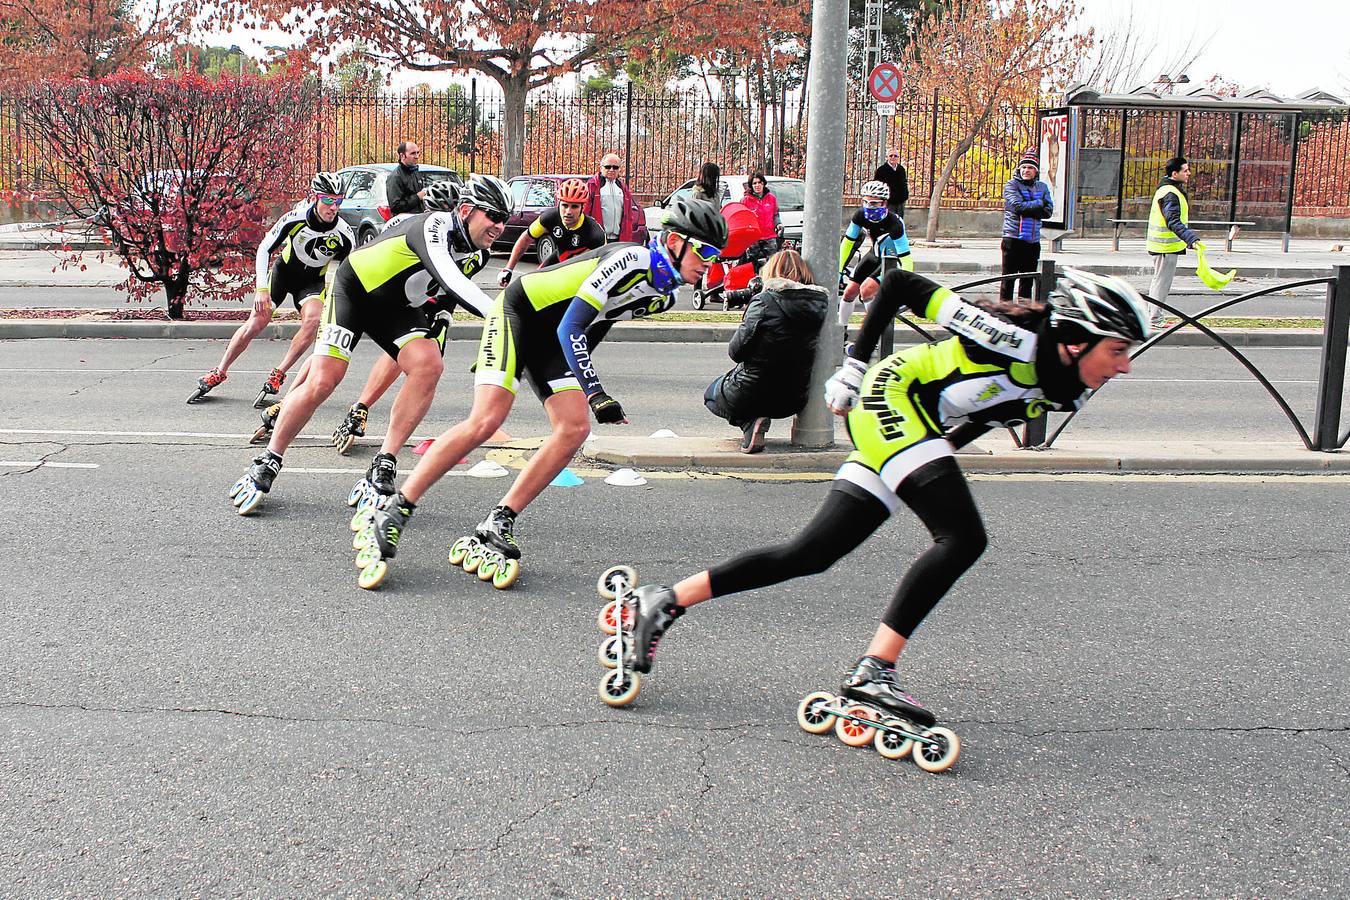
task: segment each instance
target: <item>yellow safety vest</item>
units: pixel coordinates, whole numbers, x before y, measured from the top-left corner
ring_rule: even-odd
[[[1183,224],[1189,224],[1188,209],[1188,202],[1185,194],[1172,185],[1161,185],[1153,196],[1150,211],[1146,248],[1149,253],[1165,254],[1178,253],[1186,250],[1187,244],[1173,232],[1165,221],[1159,201],[1168,193],[1176,194],[1180,204],[1180,219]]]

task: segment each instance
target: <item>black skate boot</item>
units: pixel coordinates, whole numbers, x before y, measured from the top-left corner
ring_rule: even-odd
[[[416,506],[400,493],[396,493],[376,511],[367,529],[369,533],[356,558],[356,563],[361,572],[358,578],[358,586],[367,590],[378,588],[386,578],[388,571],[388,561],[395,558],[400,538]]]
[[[254,407],[260,409],[267,406],[271,397],[277,395],[286,377],[285,373],[280,370],[274,368],[261,387],[259,394],[255,400]]]
[[[935,724],[937,718],[913,697],[901,689],[896,682],[894,665],[875,657],[863,656],[847,674],[840,693],[846,698],[869,704],[885,712],[907,720],[921,728],[927,728]]]
[[[250,440],[251,444],[258,445],[267,443],[274,429],[282,407],[282,402],[277,402],[267,407],[261,414],[261,424]]]
[[[505,505],[496,506],[486,519],[475,529],[475,535],[486,548],[494,550],[507,559],[520,559],[522,554],[513,532],[517,513]]]
[[[341,424],[334,431],[332,441],[333,445],[338,451],[340,455],[347,455],[351,450],[357,439],[364,436],[368,415],[368,408],[359,402],[352,405]]]
[[[631,655],[625,662],[629,668],[641,673],[650,672],[659,641],[674,621],[684,614],[685,608],[677,604],[672,588],[659,585],[636,587],[633,598],[637,606],[633,628]]]
[[[242,478],[233,485],[229,493],[229,497],[240,515],[248,515],[258,508],[273,484],[275,478],[282,467],[282,457],[270,451],[266,451],[254,458],[251,467]]]
[[[376,455],[366,473],[366,478],[375,492],[382,496],[393,495],[396,491],[397,467],[396,457],[392,454],[381,452]]]

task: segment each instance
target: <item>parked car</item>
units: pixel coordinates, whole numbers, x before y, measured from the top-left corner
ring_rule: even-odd
[[[391,216],[385,190],[388,177],[397,163],[373,163],[343,168],[336,173],[343,178],[346,186],[346,196],[339,213],[352,229],[358,245],[368,243],[377,236]],[[421,165],[418,171],[427,184],[447,179],[461,185],[462,180],[454,170],[432,165]]]
[[[805,184],[802,179],[776,176],[766,176],[768,187],[776,196],[784,240],[790,246],[801,247],[804,213]],[[661,217],[668,206],[675,198],[689,198],[695,180],[690,178],[657,205],[644,209],[647,228],[654,231],[661,227]],[[750,175],[724,174],[721,179],[723,191],[723,202],[739,201],[744,194],[744,185]]]
[[[503,234],[494,245],[494,250],[504,250],[508,252],[517,239],[542,212],[556,205],[556,186],[567,179],[576,178],[586,181],[592,176],[569,174],[538,174],[517,176],[508,181],[516,208],[515,214],[509,219]],[[531,251],[536,257],[549,255],[546,242],[550,239],[546,237],[535,244]],[[645,244],[648,239],[647,227],[639,223],[633,240]],[[545,245],[541,251],[541,244]]]

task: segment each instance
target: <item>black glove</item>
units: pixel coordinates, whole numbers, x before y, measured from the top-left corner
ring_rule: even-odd
[[[597,422],[603,424],[615,424],[622,423],[625,418],[624,412],[619,402],[606,393],[602,391],[588,397],[588,402]]]

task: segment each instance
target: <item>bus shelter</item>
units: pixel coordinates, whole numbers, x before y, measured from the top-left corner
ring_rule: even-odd
[[[1042,174],[1049,179],[1061,217],[1045,225],[1063,231],[1107,231],[1140,233],[1167,159],[1180,154],[1189,160],[1192,174],[1187,187],[1191,221],[1207,228],[1237,225],[1280,234],[1287,253],[1292,226],[1300,139],[1315,123],[1343,121],[1350,111],[1344,99],[1322,91],[1310,91],[1295,98],[1282,98],[1261,89],[1230,98],[1201,89],[1183,95],[1161,94],[1145,88],[1112,95],[1081,84],[1066,93],[1064,107],[1038,111]]]

